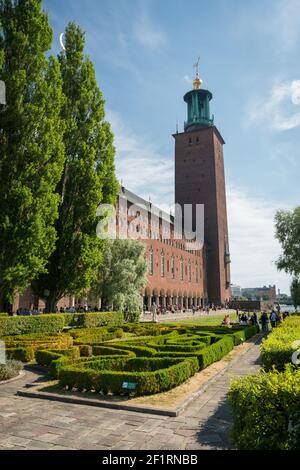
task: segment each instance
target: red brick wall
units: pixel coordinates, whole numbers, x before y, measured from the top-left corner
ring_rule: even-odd
[[[207,252],[207,286],[209,301],[219,304],[230,298],[230,275],[229,266],[225,267],[224,254],[225,240],[228,236],[224,169],[223,152],[222,146],[224,142],[216,127],[208,127],[173,135],[175,139],[175,202],[182,204],[204,204],[205,219],[204,224],[205,243]]]

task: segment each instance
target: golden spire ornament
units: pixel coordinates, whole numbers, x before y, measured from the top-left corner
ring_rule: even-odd
[[[198,59],[194,66],[196,70],[196,76],[193,82],[194,89],[200,89],[201,85],[202,85],[202,81],[200,77],[199,76],[199,65],[200,57],[198,57]]]

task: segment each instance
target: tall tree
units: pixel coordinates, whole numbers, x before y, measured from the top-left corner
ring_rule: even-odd
[[[278,211],[275,217],[276,238],[278,239],[282,247],[283,252],[276,263],[279,270],[283,270],[290,275],[297,277],[300,275],[300,206],[291,211]]]
[[[298,278],[294,278],[291,284],[290,291],[291,289],[291,295],[295,309],[296,311],[300,303],[300,281]]]
[[[105,248],[103,256],[103,262],[99,272],[97,282],[94,284],[93,293],[101,297],[103,306],[124,311],[130,317],[130,320],[138,320],[134,316],[142,311],[142,302],[141,289],[145,287],[147,283],[147,263],[145,257],[145,246],[141,241],[124,239],[118,239],[116,240],[107,240],[105,243]]]
[[[55,191],[62,172],[64,161],[64,147],[62,142],[63,124],[60,116],[63,99],[61,78],[59,62],[53,57],[47,58],[46,54],[52,44],[52,30],[48,22],[47,14],[42,11],[41,0],[0,0],[0,79],[4,81],[6,86],[6,106],[0,106],[0,290],[0,312],[3,307],[3,298],[12,301],[16,292],[24,290],[38,274],[45,271],[47,261],[55,245],[56,233],[53,225],[58,213],[59,198]]]
[[[47,290],[46,307],[47,311],[54,311],[58,300],[64,296],[74,294],[80,295],[89,289],[101,262],[102,242],[96,235],[96,229],[99,218],[96,214],[99,203],[115,203],[118,185],[115,175],[113,136],[108,123],[104,119],[104,102],[102,94],[98,87],[93,63],[84,54],[85,37],[83,32],[75,23],[69,23],[65,33],[65,51],[62,51],[59,57],[63,82],[63,90],[66,97],[66,102],[62,112],[62,117],[66,124],[64,140],[66,159],[62,176],[58,189],[60,199],[59,216],[56,227],[58,237],[55,250],[49,260],[47,274],[41,276],[35,287],[41,296]]]

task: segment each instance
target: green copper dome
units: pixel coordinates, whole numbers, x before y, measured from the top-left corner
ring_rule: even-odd
[[[198,88],[196,88],[184,94],[184,100],[187,104],[187,112],[188,118],[184,125],[184,131],[191,130],[199,126],[205,127],[209,127],[214,125],[214,118],[210,116],[210,102],[213,96],[210,91]]]

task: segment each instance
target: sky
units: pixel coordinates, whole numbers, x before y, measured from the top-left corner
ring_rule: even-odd
[[[278,209],[291,209],[299,204],[300,144],[300,0],[165,0],[45,0],[44,5],[54,29],[53,53],[60,51],[59,36],[69,21],[75,20],[86,32],[86,52],[94,63],[98,82],[106,101],[106,115],[115,134],[117,176],[128,189],[164,208],[174,203],[174,134],[177,122],[181,132],[187,111],[182,96],[191,88],[194,75],[193,65],[200,55],[200,74],[204,87],[213,93],[211,108],[216,124],[226,143],[224,149],[232,279],[233,283],[246,287],[274,284],[283,292],[289,292],[290,278],[276,269],[275,262],[280,253],[280,247],[274,236],[274,215]]]

